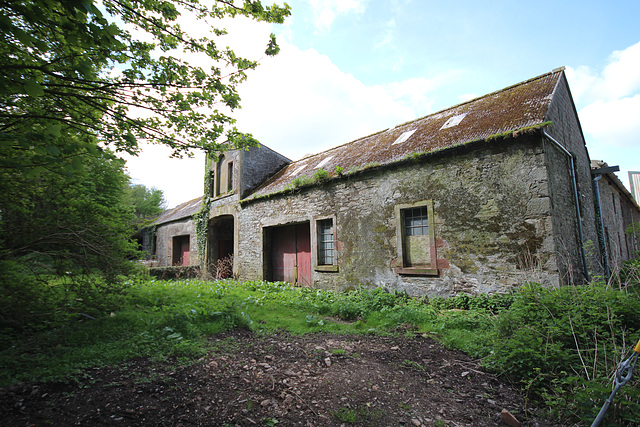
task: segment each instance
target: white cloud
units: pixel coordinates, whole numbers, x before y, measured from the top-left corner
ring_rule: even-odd
[[[640,134],[640,94],[634,96],[610,101],[597,101],[587,106],[580,110],[580,119],[585,133],[603,143],[620,147],[632,147],[638,143],[638,137]]]
[[[396,27],[396,22],[393,18],[386,23],[385,22],[380,40],[375,44],[375,48],[380,48],[391,44],[394,38]]]
[[[127,170],[134,183],[144,185],[149,188],[154,187],[162,190],[167,201],[167,207],[172,208],[179,204],[201,196],[203,192],[204,185],[203,181],[204,173],[204,154],[195,152],[194,157],[179,159],[170,157],[171,152],[170,148],[164,146],[145,144],[141,144],[143,149],[139,156],[135,157],[124,154],[120,156],[127,161]]]
[[[237,112],[238,126],[241,130],[250,132],[262,143],[290,158],[297,159],[307,154],[316,153],[432,112],[433,103],[429,94],[440,85],[456,78],[457,73],[449,72],[433,79],[416,78],[384,85],[367,86],[352,75],[341,70],[326,56],[313,49],[302,50],[285,42],[281,43],[282,51],[276,58],[267,58],[240,88],[243,108]]]
[[[567,67],[567,75],[571,84],[573,96],[578,104],[589,103],[599,100],[614,100],[633,95],[640,90],[640,48],[639,42],[623,50],[613,52],[608,59],[608,63],[601,72],[584,66],[575,68]]]
[[[461,103],[463,103],[474,99],[479,97],[481,95],[474,93],[465,93],[467,94],[462,94],[457,97],[458,101]]]
[[[351,13],[360,14],[364,13],[368,0],[308,0],[313,10],[313,19],[315,27],[319,30],[327,32],[338,15]]]
[[[248,80],[239,86],[242,108],[234,113],[239,130],[251,133],[265,145],[294,160],[309,154],[322,151],[432,112],[433,101],[430,94],[436,89],[459,78],[459,72],[447,72],[432,79],[418,78],[381,85],[367,86],[352,75],[341,70],[326,56],[313,49],[302,50],[284,40],[280,40],[281,52],[275,57],[264,57],[256,70],[248,72]],[[130,173],[135,180],[148,186],[154,186],[163,190],[170,206],[189,200],[202,194],[203,159],[201,155],[193,159],[168,159],[168,150],[155,146],[146,146],[141,156],[128,162]],[[246,56],[259,54],[264,48],[262,42],[272,29],[259,23],[234,22],[228,26],[230,34],[242,34],[244,40],[253,40],[252,44],[242,40],[237,43],[229,43],[233,49]]]
[[[461,73],[454,70],[449,70],[431,78],[412,78],[402,81],[389,83],[384,86],[385,91],[397,102],[412,109],[416,117],[423,116],[433,112],[434,101],[433,92],[452,83],[458,79]]]
[[[597,70],[583,66],[574,68],[568,67],[566,72],[579,113],[580,121],[584,132],[591,157],[620,165],[621,173],[617,175],[627,184],[628,180],[626,172],[630,170],[640,170],[640,148],[637,143],[640,132],[640,62],[640,42],[622,50],[613,52],[602,70]]]

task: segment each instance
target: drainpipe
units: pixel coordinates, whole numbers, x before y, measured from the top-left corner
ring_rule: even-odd
[[[597,223],[601,250],[603,254],[603,262],[605,270],[605,276],[607,279],[610,275],[610,269],[608,255],[608,250],[606,242],[601,206],[601,201],[599,191],[599,180],[603,174],[615,172],[619,172],[619,166],[608,166],[592,170],[593,180],[593,185],[596,199],[597,219]]]
[[[564,153],[567,155],[570,161],[570,169],[573,191],[578,229],[582,261],[586,279],[589,281],[590,279],[584,246],[584,239],[581,214],[580,215],[579,199],[577,187],[577,180],[575,172],[574,156],[561,144],[555,139],[547,133],[545,129],[542,129],[542,134],[547,137],[550,141]]]
[[[608,251],[605,238],[603,221],[602,219],[601,202],[599,192],[599,182],[598,182],[602,175],[598,175],[593,178],[593,183],[596,201],[597,219],[597,224],[601,250],[603,253],[603,260],[605,272],[605,277],[608,278],[610,274],[610,270],[608,260]]]

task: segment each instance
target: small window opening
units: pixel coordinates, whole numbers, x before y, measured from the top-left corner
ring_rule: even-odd
[[[318,265],[335,265],[336,258],[335,249],[335,236],[334,232],[333,219],[325,219],[317,222],[318,226]]]
[[[215,171],[211,170],[209,173],[209,182],[210,180],[209,194],[210,198],[214,198],[215,197],[216,177]]]
[[[227,187],[227,191],[230,192],[233,190],[233,183],[234,185],[233,178],[233,162],[229,162],[228,164],[227,179],[228,186]]]
[[[219,196],[223,190],[223,186],[221,185],[222,173],[223,170],[222,167],[224,160],[224,155],[221,155],[217,163],[216,167],[215,196]]]
[[[403,211],[404,215],[404,220],[405,236],[417,236],[428,235],[428,227],[429,229],[427,210],[426,206],[404,209]]]
[[[406,141],[415,133],[416,129],[412,129],[414,130],[407,131],[401,134],[392,145],[394,145],[402,143]]]

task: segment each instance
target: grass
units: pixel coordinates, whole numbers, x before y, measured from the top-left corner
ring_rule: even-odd
[[[57,379],[76,374],[89,367],[111,365],[141,356],[159,360],[175,357],[185,361],[197,359],[213,348],[207,337],[217,333],[236,328],[246,328],[261,334],[281,330],[294,334],[320,332],[341,334],[352,333],[391,333],[391,328],[409,320],[401,314],[427,319],[436,315],[423,306],[419,315],[406,294],[398,294],[380,290],[369,291],[363,290],[342,294],[305,288],[295,288],[283,283],[218,281],[214,282],[193,280],[163,281],[152,280],[133,280],[124,286],[125,290],[112,307],[104,307],[102,313],[92,312],[93,321],[84,316],[63,317],[49,329],[16,335],[5,329],[0,339],[0,387],[19,381]],[[335,355],[345,350],[335,349]]]
[[[116,296],[94,301],[103,294],[86,292],[79,299],[55,290],[55,283],[47,296],[51,305],[59,295],[60,309],[40,327],[33,327],[19,334],[4,325],[0,325],[0,386],[22,381],[37,381],[72,378],[90,367],[118,364],[139,356],[160,360],[174,358],[180,363],[191,363],[207,353],[233,344],[209,340],[208,336],[236,328],[245,328],[261,335],[283,330],[295,335],[318,332],[341,334],[418,334],[435,338],[448,347],[459,349],[481,360],[486,368],[522,387],[525,393],[545,407],[563,424],[591,421],[611,391],[611,376],[640,336],[640,300],[637,289],[640,283],[640,261],[620,274],[621,281],[550,289],[533,284],[523,286],[519,291],[509,295],[472,297],[467,295],[446,299],[414,299],[404,293],[361,289],[345,293],[294,287],[283,283],[185,280],[167,281],[132,279],[121,284]],[[636,425],[640,420],[640,382],[634,378],[629,385],[619,392],[611,409],[611,422],[621,425]],[[349,423],[375,418],[375,414],[343,408],[333,415],[341,421]],[[403,367],[417,371],[425,370],[424,365],[404,359]],[[346,355],[344,348],[329,349],[333,355]],[[80,309],[96,320],[78,314]],[[58,315],[64,307],[66,315]]]

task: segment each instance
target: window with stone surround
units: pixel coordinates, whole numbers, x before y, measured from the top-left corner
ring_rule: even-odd
[[[316,221],[317,261],[315,268],[316,271],[337,271],[337,261],[336,238],[334,218],[324,218]]]
[[[437,275],[435,235],[433,203],[430,199],[413,203],[396,205],[395,211],[398,257],[395,264],[395,273],[406,275]]]

